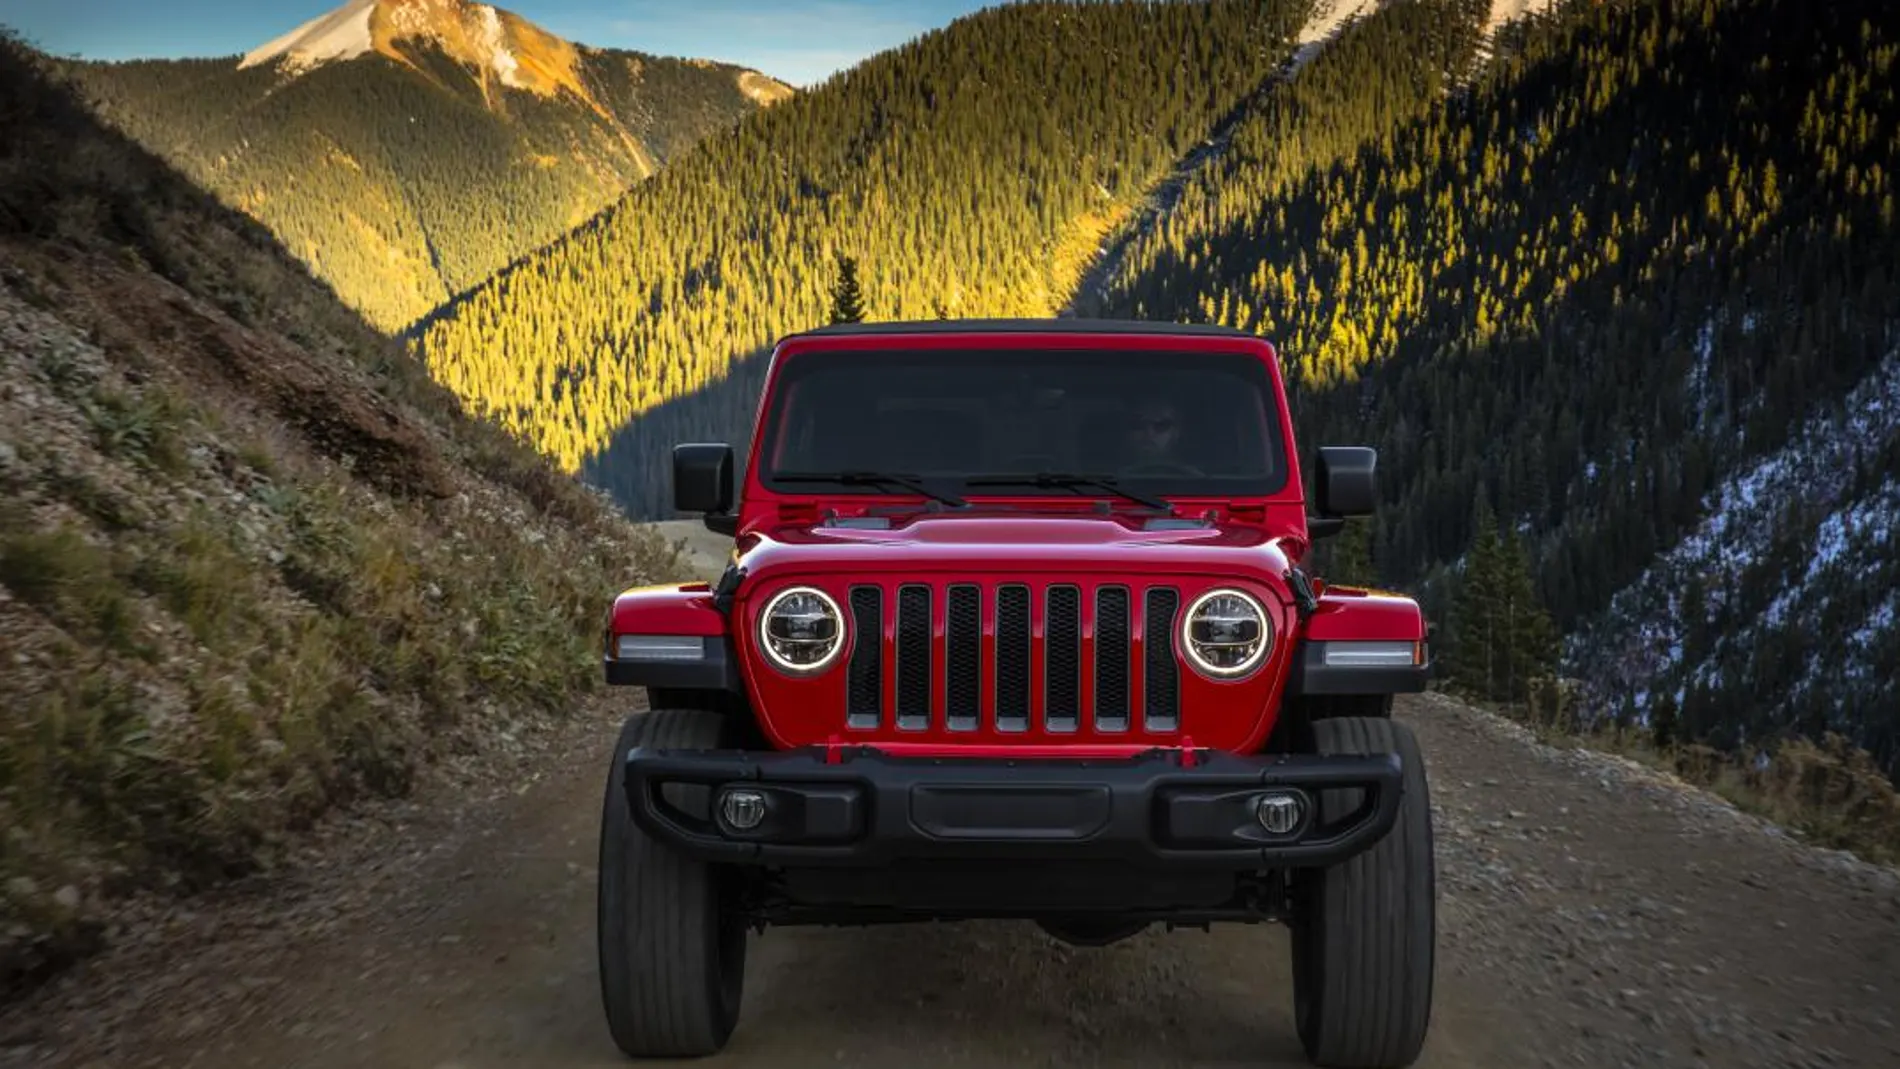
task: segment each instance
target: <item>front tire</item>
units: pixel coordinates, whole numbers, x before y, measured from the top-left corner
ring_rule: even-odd
[[[597,888],[597,942],[602,997],[612,1039],[623,1053],[634,1058],[705,1056],[722,1050],[737,1023],[743,986],[747,931],[736,898],[736,880],[718,867],[688,859],[651,838],[632,821],[624,789],[624,757],[633,745],[706,750],[722,745],[725,721],[713,712],[674,709],[633,715],[625,722],[615,745],[603,809]]]
[[[1297,1031],[1310,1061],[1334,1069],[1400,1069],[1416,1061],[1428,1031],[1434,971],[1436,891],[1432,824],[1424,763],[1414,735],[1407,725],[1382,718],[1346,717],[1313,721],[1311,729],[1314,750],[1319,754],[1397,753],[1403,765],[1401,808],[1392,830],[1369,849],[1336,866],[1296,874],[1292,923],[1293,971]],[[1322,791],[1320,819],[1332,821],[1349,813],[1360,804],[1361,790]]]

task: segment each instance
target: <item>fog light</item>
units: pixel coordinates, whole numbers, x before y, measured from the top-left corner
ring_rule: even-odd
[[[735,789],[724,792],[720,808],[722,819],[731,828],[741,831],[749,831],[760,825],[766,815],[767,801],[762,792],[748,789]]]
[[[1306,801],[1302,793],[1295,791],[1271,791],[1258,796],[1255,805],[1255,815],[1260,825],[1270,834],[1279,835],[1289,834],[1299,827],[1305,815]]]

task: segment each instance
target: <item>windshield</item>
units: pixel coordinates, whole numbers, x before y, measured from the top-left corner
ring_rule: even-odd
[[[1236,496],[1274,494],[1287,480],[1279,418],[1268,370],[1258,358],[1245,354],[1097,351],[946,351],[805,353],[787,363],[762,429],[761,480],[776,491],[807,493],[819,488],[809,479],[814,473],[879,472],[916,476],[951,492],[1012,495],[1056,493],[1115,496],[1102,486],[1008,485],[1006,476],[1047,474],[1107,476],[1123,487],[1148,494]],[[891,493],[891,484],[823,485],[825,493]]]

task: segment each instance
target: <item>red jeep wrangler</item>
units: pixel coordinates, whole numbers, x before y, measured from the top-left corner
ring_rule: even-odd
[[[598,941],[604,1004],[613,1039],[630,1056],[694,1056],[719,1051],[737,1023],[748,928],[1020,917],[1071,943],[1102,946],[1155,924],[1288,923],[1298,1033],[1311,1060],[1333,1066],[1407,1066],[1427,1032],[1433,978],[1435,875],[1426,771],[1412,732],[1389,718],[1393,693],[1423,690],[1430,670],[1424,619],[1411,599],[1325,585],[1301,569],[1312,543],[1375,505],[1372,450],[1318,449],[1310,516],[1276,354],[1269,342],[1234,329],[1067,319],[836,325],[783,339],[771,357],[736,511],[733,450],[725,444],[682,444],[674,450],[675,504],[736,541],[720,580],[627,590],[613,604],[603,652],[608,683],[646,687],[652,710],[626,720],[608,775],[599,858]]]

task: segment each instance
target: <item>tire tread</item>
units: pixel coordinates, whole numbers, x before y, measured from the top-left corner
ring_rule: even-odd
[[[1333,868],[1306,874],[1318,883],[1303,900],[1313,915],[1295,918],[1294,923],[1318,925],[1319,961],[1295,964],[1296,984],[1311,984],[1311,1006],[1300,1014],[1299,1031],[1308,1056],[1315,1064],[1340,1069],[1395,1069],[1412,1064],[1420,1053],[1429,1024],[1434,969],[1436,888],[1431,813],[1422,756],[1410,726],[1380,717],[1332,717],[1311,724],[1316,752],[1323,754],[1398,753],[1404,766],[1400,814],[1391,832],[1368,850]],[[1360,791],[1328,791],[1320,799],[1322,819],[1335,819],[1358,806]]]
[[[712,712],[693,709],[662,709],[628,717],[616,743],[603,809],[598,877],[598,949],[602,996],[609,1028],[616,1045],[630,1057],[699,1057],[722,1050],[735,1025],[740,977],[726,976],[718,949],[720,927],[732,921],[721,914],[717,872],[712,867],[685,857],[647,836],[627,814],[622,759],[631,746],[699,749],[719,747],[724,734],[724,719]]]

